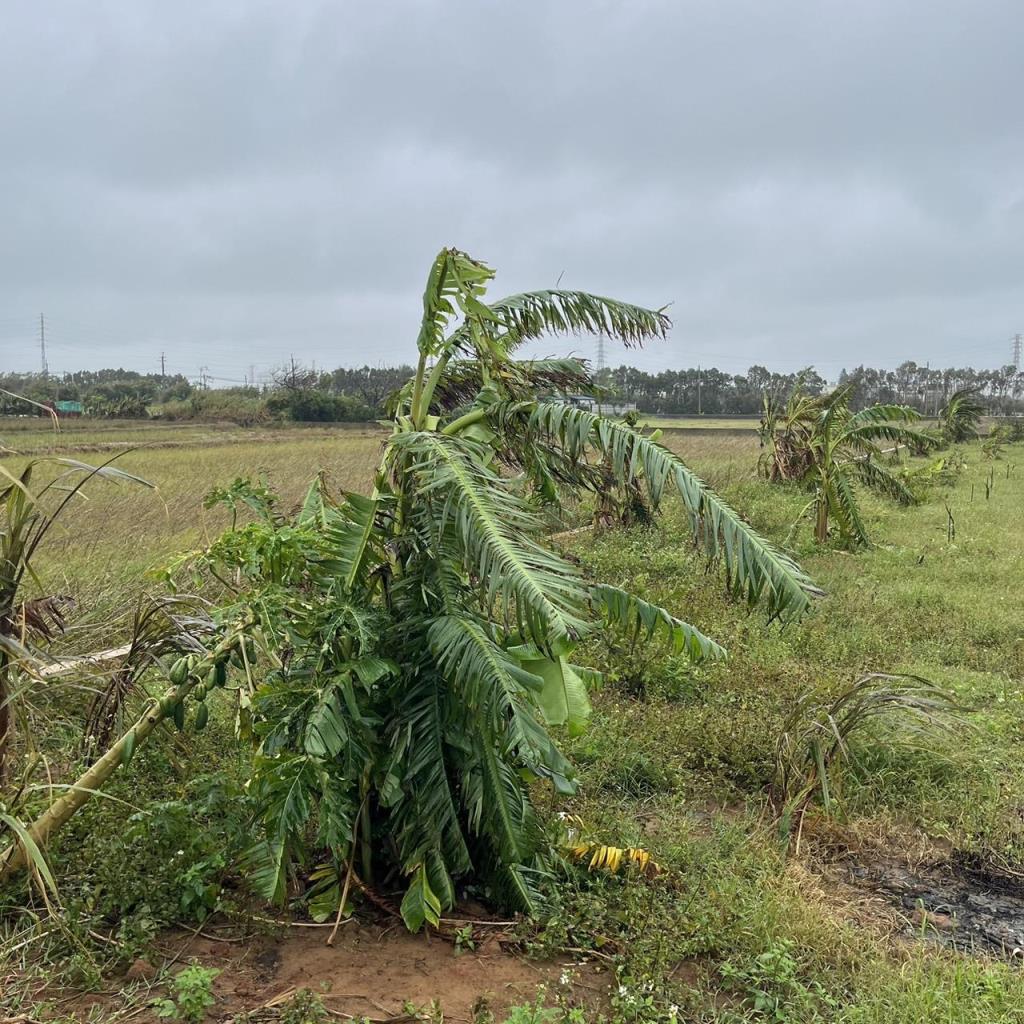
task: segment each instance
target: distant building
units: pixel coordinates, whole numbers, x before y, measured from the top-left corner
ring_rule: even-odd
[[[54,403],[54,409],[59,416],[71,418],[78,417],[83,415],[83,405],[80,401],[59,400]]]
[[[599,400],[589,395],[572,395],[567,398],[569,404],[590,411],[597,411],[604,415],[613,416],[621,416],[628,412],[637,410],[637,402],[627,402],[610,399],[604,400]]]

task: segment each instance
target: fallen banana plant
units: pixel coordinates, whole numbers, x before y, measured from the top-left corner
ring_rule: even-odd
[[[929,733],[954,733],[968,726],[953,694],[918,676],[871,673],[845,686],[825,701],[811,691],[797,698],[781,730],[777,745],[773,793],[780,811],[780,833],[787,838],[794,821],[800,820],[813,799],[817,796],[826,815],[839,809],[846,767],[856,764],[852,741],[874,723],[889,730],[886,740],[889,744],[908,744]]]

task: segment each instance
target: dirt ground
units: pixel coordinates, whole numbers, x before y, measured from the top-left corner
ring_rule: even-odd
[[[945,841],[931,839],[913,830],[907,832],[900,847],[891,836],[868,839],[843,834],[842,828],[819,821],[820,832],[813,825],[807,858],[790,861],[789,873],[802,876],[801,881],[816,888],[818,900],[831,902],[843,915],[860,924],[905,940],[950,947],[964,953],[1021,961],[1024,957],[1024,875],[1006,866],[963,853]]]
[[[97,1003],[107,1013],[119,1016],[118,1010],[145,1003],[147,985],[152,985],[152,999],[160,995],[163,987],[154,982],[159,969],[172,975],[189,962],[221,970],[213,985],[216,1002],[207,1019],[226,1022],[237,1019],[274,1020],[296,993],[306,988],[319,996],[333,1017],[399,1022],[413,1019],[408,1011],[429,1012],[434,1006],[443,1011],[444,1021],[471,1022],[489,1009],[499,1021],[510,1006],[533,1002],[540,985],[547,986],[549,1003],[558,991],[569,992],[561,979],[571,973],[573,1001],[597,1008],[605,1002],[610,976],[593,965],[564,961],[530,962],[485,928],[476,931],[475,949],[457,951],[450,940],[437,936],[411,935],[397,927],[388,928],[352,921],[343,926],[333,947],[325,946],[326,930],[291,927],[282,935],[226,940],[207,934],[169,938],[162,945],[169,955],[165,962],[137,962],[124,979],[124,991],[82,998],[61,1010],[84,1020]],[[133,1022],[156,1021],[155,1012],[130,1012]]]

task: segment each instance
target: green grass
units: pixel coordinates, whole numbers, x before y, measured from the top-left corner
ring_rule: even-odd
[[[748,615],[724,597],[720,581],[677,541],[685,526],[673,511],[653,530],[575,540],[575,552],[602,578],[618,579],[697,626],[726,646],[731,656],[726,664],[692,669],[675,659],[648,655],[642,665],[611,661],[612,672],[628,670],[649,699],[620,707],[622,687],[611,687],[602,699],[611,702],[617,726],[642,737],[656,728],[663,761],[678,768],[695,796],[742,798],[768,782],[778,728],[794,697],[809,688],[826,695],[868,671],[916,673],[952,690],[965,706],[981,709],[971,717],[976,729],[942,749],[903,758],[875,756],[876,777],[861,787],[852,779],[851,806],[861,815],[897,816],[974,852],[1024,859],[1024,828],[1017,810],[1024,798],[1024,769],[1018,762],[1016,743],[1023,726],[1024,633],[1017,593],[1024,569],[1024,527],[1018,513],[1024,502],[1024,470],[1005,472],[1021,454],[1019,447],[995,464],[996,486],[988,502],[981,484],[991,465],[976,458],[952,489],[937,489],[923,505],[904,509],[869,497],[865,503],[868,527],[878,546],[860,555],[816,549],[806,526],[795,535],[799,560],[828,594],[803,623],[783,629],[766,626],[757,611]],[[806,499],[802,493],[768,486],[741,471],[734,451],[723,445],[706,473],[761,530],[781,541]],[[956,518],[957,539],[946,541],[946,503]]]
[[[864,507],[876,548],[858,555],[817,549],[806,526],[795,535],[799,559],[829,594],[803,623],[783,629],[737,607],[681,540],[685,526],[677,509],[652,530],[572,537],[573,551],[595,575],[630,587],[696,625],[729,648],[728,663],[694,668],[677,658],[594,648],[594,658],[612,679],[595,701],[594,726],[570,748],[583,773],[583,794],[571,809],[599,829],[604,842],[645,845],[676,873],[678,892],[648,897],[605,884],[597,901],[589,891],[567,910],[574,945],[583,943],[575,918],[598,912],[634,990],[652,982],[664,999],[688,1006],[695,1019],[738,1020],[764,990],[783,1001],[779,1017],[754,1014],[748,1019],[874,1021],[979,1021],[1024,1019],[1024,985],[1017,974],[990,962],[895,942],[857,923],[857,910],[827,898],[828,882],[818,878],[829,858],[861,843],[895,857],[937,838],[994,866],[1024,865],[1024,769],[1019,754],[1024,725],[1024,632],[1017,591],[1024,571],[1024,472],[1013,466],[1024,454],[1018,445],[994,463],[995,489],[987,502],[982,484],[991,467],[972,447],[969,465],[953,488],[937,490],[919,507],[905,509],[868,498]],[[826,697],[867,671],[914,672],[951,689],[971,713],[972,728],[912,745],[909,737],[878,729],[859,738],[836,820],[814,816],[801,860],[784,865],[767,803],[778,733],[795,698],[808,689]],[[755,480],[756,441],[743,448],[671,439],[764,532],[782,541],[807,497]],[[697,989],[664,984],[672,965],[686,960],[700,965]],[[945,503],[956,518],[956,540],[947,540]]]
[[[929,838],[1013,871],[1024,867],[1024,766],[1018,753],[1024,729],[1024,622],[1019,591],[1024,569],[1024,446],[1009,447],[995,463],[985,462],[977,445],[968,447],[968,465],[952,488],[936,487],[921,506],[905,509],[868,497],[863,511],[876,547],[856,555],[816,548],[806,525],[790,541],[802,564],[828,593],[805,621],[780,629],[726,597],[721,579],[691,551],[680,509],[670,505],[655,528],[576,535],[564,542],[594,574],[666,606],[729,648],[727,663],[695,667],[660,650],[632,650],[622,641],[590,645],[590,661],[608,673],[589,731],[566,744],[582,775],[581,795],[550,808],[579,814],[600,841],[648,847],[667,871],[657,881],[600,878],[576,871],[556,889],[553,916],[530,941],[541,952],[590,949],[617,975],[611,1020],[665,1021],[676,1004],[681,1019],[708,1021],[979,1022],[1024,1020],[1024,979],[1003,962],[940,951],[935,945],[895,937],[830,880],[828,861],[859,845],[897,857]],[[131,596],[158,584],[146,575],[154,566],[216,534],[227,520],[201,507],[205,492],[240,475],[264,475],[287,504],[297,501],[315,472],[324,468],[335,487],[366,488],[383,436],[371,428],[192,436],[193,444],[129,452],[117,464],[158,484],[158,493],[95,481],[39,562],[43,584],[79,597],[66,647],[79,650],[119,642]],[[96,800],[55,852],[59,880],[75,910],[74,939],[87,945],[89,928],[118,929],[134,954],[162,924],[196,912],[213,884],[222,903],[235,898],[219,888],[245,824],[215,799],[244,776],[244,759],[231,739],[229,707],[203,737],[163,740],[119,774],[110,795],[139,807],[157,801],[159,826],[118,835],[119,806]],[[836,818],[809,815],[801,851],[784,856],[768,801],[778,730],[797,696],[810,689],[825,698],[867,671],[913,672],[951,689],[971,712],[972,729],[910,745],[888,729],[867,730],[856,742]],[[776,543],[785,543],[806,495],[756,479],[757,439],[753,432],[666,430],[665,441]],[[71,692],[51,695],[68,724],[49,751],[56,763],[74,731]],[[186,766],[198,755],[214,781],[195,785]],[[185,438],[183,428],[140,428],[149,440]],[[171,848],[191,851],[198,873],[164,855]],[[69,433],[61,444],[101,444],[93,432]],[[93,985],[83,953],[62,955]],[[947,539],[947,503],[956,520],[956,539]],[[994,466],[995,487],[988,501],[982,483]],[[1,464],[14,470],[23,459],[9,455]]]

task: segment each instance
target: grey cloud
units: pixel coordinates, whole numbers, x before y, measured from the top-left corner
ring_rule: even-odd
[[[0,364],[33,369],[32,330],[40,308],[52,323],[52,367],[118,364],[151,368],[164,347],[192,374],[202,365],[267,368],[290,353],[328,365],[409,359],[425,267],[439,246],[455,243],[499,268],[498,292],[562,282],[655,305],[671,302],[676,327],[669,342],[632,359],[654,368],[700,361],[738,370],[757,360],[788,369],[814,361],[828,372],[863,361],[1003,362],[1009,334],[1024,327],[1024,212],[1021,33],[1024,10],[1017,2],[671,2],[403,2],[390,4],[243,2],[8,4],[0,41]],[[592,350],[586,341],[544,341],[540,351]]]

